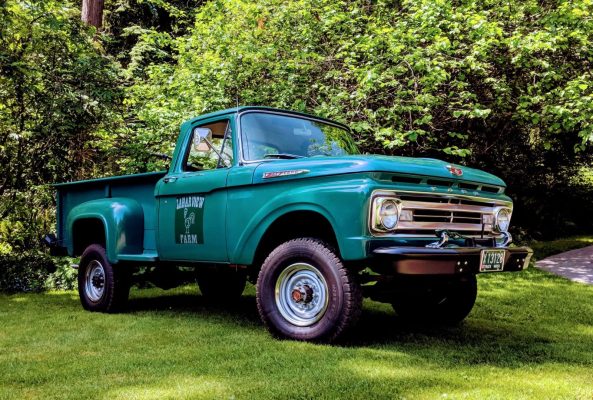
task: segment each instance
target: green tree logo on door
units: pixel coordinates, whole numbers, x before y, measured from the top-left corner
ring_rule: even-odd
[[[204,196],[185,196],[176,198],[175,231],[175,242],[178,244],[203,244],[203,218]]]

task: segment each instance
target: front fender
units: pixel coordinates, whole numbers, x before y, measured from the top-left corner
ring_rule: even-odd
[[[346,182],[338,182],[335,178],[306,181],[307,185],[302,180],[298,185],[289,182],[251,186],[249,191],[239,191],[229,194],[229,207],[234,216],[230,221],[230,244],[235,244],[235,248],[228,248],[232,263],[250,265],[254,259],[259,243],[270,226],[280,217],[294,211],[311,211],[323,216],[329,223],[334,231],[341,256],[346,260],[355,260],[365,257],[365,246],[364,233],[366,226],[366,205],[369,191],[368,180],[350,177]],[[241,212],[233,211],[237,207]]]
[[[117,263],[119,254],[140,254],[143,250],[144,216],[142,207],[136,200],[125,198],[104,198],[83,203],[73,208],[69,213],[66,220],[67,233],[71,237],[67,241],[69,254],[74,255],[74,243],[76,238],[72,237],[75,222],[85,219],[97,219],[101,221],[105,230],[106,250],[108,259],[112,263]]]
[[[263,210],[254,217],[254,221],[260,221],[257,223],[252,223],[244,232],[238,242],[241,245],[233,252],[236,257],[235,262],[239,264],[251,264],[255,256],[256,250],[261,240],[268,229],[277,219],[293,211],[310,211],[315,212],[323,216],[330,224],[335,233],[335,221],[331,214],[325,209],[318,205],[310,203],[295,203],[284,205],[270,212],[269,209]]]

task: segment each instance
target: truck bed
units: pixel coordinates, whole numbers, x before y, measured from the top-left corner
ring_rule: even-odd
[[[106,198],[124,198],[136,200],[141,205],[144,215],[144,232],[143,241],[144,253],[156,253],[156,233],[157,225],[156,204],[154,194],[156,184],[167,172],[154,172],[112,177],[56,184],[54,186],[57,190],[57,237],[61,247],[69,247],[72,240],[67,233],[66,222],[68,215],[73,208],[88,201]]]

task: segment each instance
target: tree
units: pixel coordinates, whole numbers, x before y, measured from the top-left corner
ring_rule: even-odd
[[[104,0],[83,0],[81,17],[82,21],[99,29],[102,25],[103,20],[103,16]]]
[[[27,3],[19,0],[0,1],[0,253],[4,240],[14,249],[35,247],[41,235],[49,231],[53,212],[52,190],[46,184],[91,176],[113,171],[113,167],[104,161],[98,162],[102,155],[100,143],[108,142],[107,128],[116,118],[115,112],[122,99],[117,65],[99,52],[93,39],[93,30],[80,23],[78,11],[72,4],[54,0]]]

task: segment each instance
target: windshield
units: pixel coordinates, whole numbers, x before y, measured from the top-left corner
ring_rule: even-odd
[[[243,156],[246,161],[255,160],[281,158],[286,159],[316,156],[339,156],[359,153],[346,129],[331,124],[307,119],[296,116],[290,116],[267,113],[258,113],[252,112],[241,116],[241,135]]]

